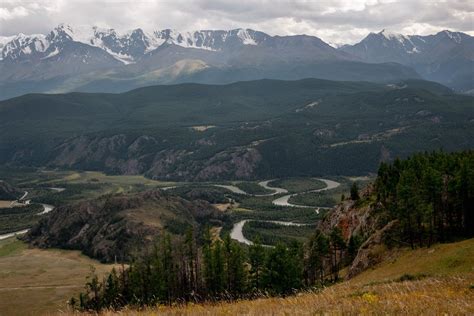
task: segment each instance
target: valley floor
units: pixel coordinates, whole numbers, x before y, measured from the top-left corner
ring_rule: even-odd
[[[56,313],[67,310],[67,300],[83,289],[86,278],[92,266],[100,275],[111,270],[113,265],[104,265],[83,255],[78,251],[30,249],[26,244],[13,238],[0,241],[0,315],[38,315]]]

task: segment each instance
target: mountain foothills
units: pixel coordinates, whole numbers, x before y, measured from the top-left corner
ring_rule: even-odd
[[[188,82],[219,84],[267,78],[274,79],[292,80],[312,77],[333,80],[391,82],[403,79],[425,79],[440,82],[460,92],[469,92],[474,89],[472,75],[474,38],[464,33],[445,31],[429,36],[407,36],[384,33],[370,34],[358,44],[346,45],[336,49],[316,37],[306,35],[284,36],[273,36],[249,29],[219,30],[206,30],[190,32],[180,32],[170,29],[150,32],[137,29],[120,35],[114,29],[102,29],[95,27],[72,27],[62,23],[48,34],[20,35],[0,38],[0,98],[4,99],[32,92],[62,93],[71,91],[94,92],[121,92],[148,85]]]
[[[474,117],[473,96],[452,94],[450,89],[436,83],[417,80],[406,80],[391,85],[362,82],[341,82],[312,79],[295,81],[261,80],[222,85],[185,84],[147,87],[120,94],[89,93],[74,93],[54,95],[32,94],[0,102],[0,163],[4,165],[100,170],[115,174],[145,174],[148,178],[194,181],[203,181],[229,179],[260,179],[293,176],[301,176],[366,174],[376,170],[380,162],[402,157],[414,152],[443,148],[448,151],[473,148],[474,142]]]

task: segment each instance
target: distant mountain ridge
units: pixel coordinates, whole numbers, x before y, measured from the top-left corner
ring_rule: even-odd
[[[121,92],[148,85],[190,82],[215,84],[267,78],[288,80],[312,77],[321,79],[384,82],[394,82],[410,78],[421,79],[420,73],[425,78],[443,83],[460,91],[474,90],[469,75],[473,59],[472,46],[473,38],[466,34],[447,31],[428,36],[407,36],[391,34],[387,32],[371,33],[361,43],[334,48],[317,37],[305,35],[283,36],[271,36],[265,33],[249,29],[217,30],[204,30],[189,32],[181,32],[169,29],[148,32],[138,28],[122,34],[114,30],[95,27],[72,27],[66,24],[61,24],[47,34],[23,35],[0,37],[0,100],[32,92],[60,93],[73,91],[94,92]]]
[[[54,48],[60,48],[56,44],[71,41],[84,44],[102,49],[122,63],[127,64],[135,62],[146,54],[163,45],[175,45],[187,48],[203,49],[213,51],[217,51],[232,47],[232,45],[257,45],[271,37],[265,33],[246,29],[236,29],[227,31],[219,30],[206,30],[190,32],[180,32],[169,29],[161,30],[148,33],[139,28],[120,34],[116,30],[94,27],[79,27],[75,28],[66,24],[61,24],[46,35],[41,34],[25,35],[21,33],[17,36],[5,37],[0,42],[2,42],[0,59],[14,61],[30,55],[32,59],[37,53],[44,59],[51,58],[60,52]],[[53,53],[50,48],[53,47]]]
[[[429,80],[436,81],[449,86],[459,91],[467,92],[474,89],[474,37],[461,32],[453,32],[445,30],[433,35],[422,36],[418,35],[406,35],[391,33],[384,30],[378,33],[371,33],[358,44],[341,46],[340,50],[357,57],[366,62],[394,62],[413,67],[420,75]]]

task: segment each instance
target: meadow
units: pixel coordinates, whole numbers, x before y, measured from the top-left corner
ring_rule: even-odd
[[[52,249],[48,250],[29,248],[27,244],[14,238],[0,241],[0,315],[33,315],[54,314],[63,311],[67,311],[67,300],[83,288],[87,276],[93,267],[99,275],[109,272],[113,266],[102,264],[83,255],[78,251]]]

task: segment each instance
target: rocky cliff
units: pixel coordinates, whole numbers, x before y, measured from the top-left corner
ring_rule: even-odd
[[[329,213],[319,225],[319,229],[326,234],[329,234],[333,227],[340,227],[344,241],[348,244],[351,237],[359,237],[363,242],[360,247],[355,258],[350,265],[346,278],[351,278],[365,270],[375,265],[383,260],[383,255],[388,245],[392,242],[394,238],[393,234],[397,227],[398,221],[389,221],[386,210],[380,203],[376,203],[373,197],[374,190],[372,186],[368,186],[361,194],[361,200],[355,201],[349,199],[342,202]]]
[[[261,154],[252,146],[234,146],[218,152],[203,159],[199,154],[203,147],[207,147],[206,139],[200,139],[204,144],[194,150],[169,148],[164,149],[159,146],[160,140],[148,135],[142,135],[134,139],[124,134],[115,134],[117,135],[103,137],[99,136],[80,136],[66,141],[55,149],[55,158],[48,164],[53,167],[88,169],[99,169],[107,172],[121,174],[144,174],[148,177],[155,179],[173,179],[191,181],[205,181],[213,179],[227,179],[252,178],[255,170],[261,159]]]

